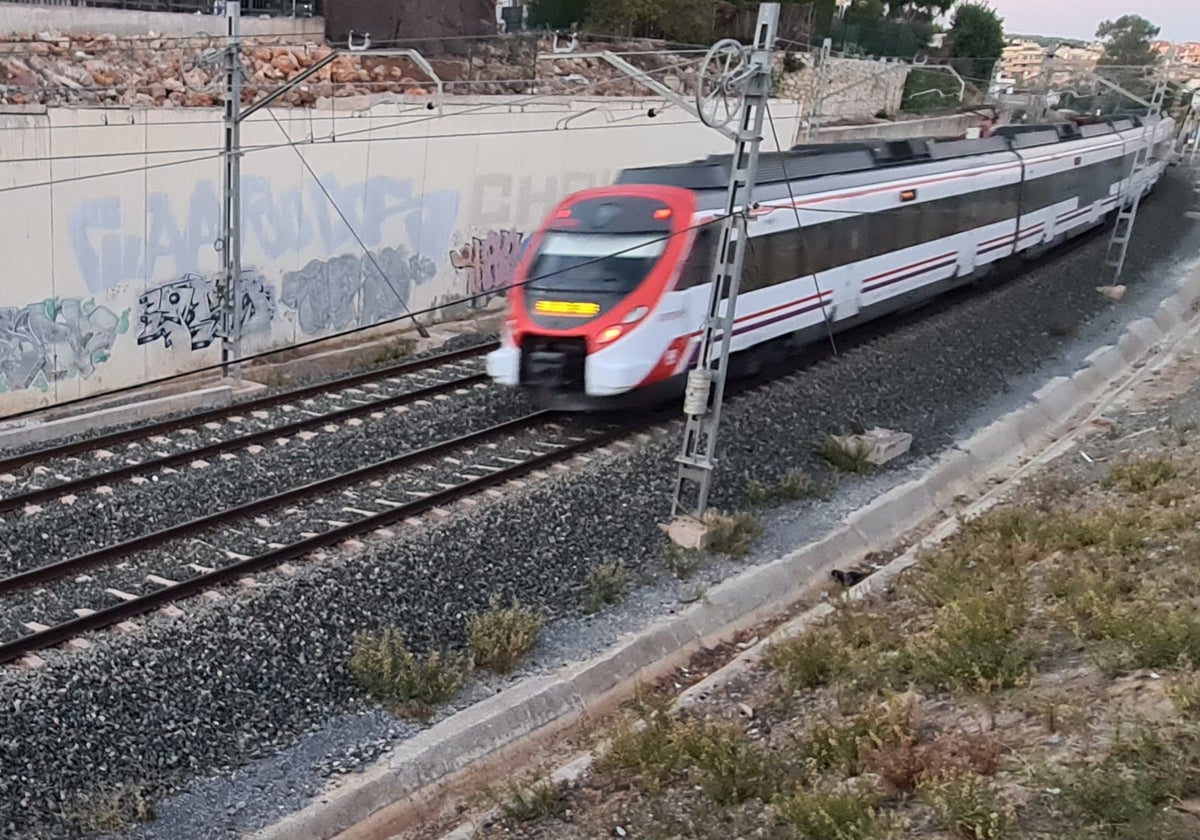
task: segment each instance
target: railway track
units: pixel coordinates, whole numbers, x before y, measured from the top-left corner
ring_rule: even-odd
[[[630,435],[630,426],[584,421],[579,429],[567,429],[552,412],[538,412],[342,474],[61,561],[21,571],[0,581],[9,640],[0,645],[0,664],[114,625],[265,569],[272,568],[431,511]],[[30,603],[13,609],[12,598],[35,587]]]
[[[322,425],[356,419],[377,412],[444,395],[457,389],[486,386],[488,379],[482,368],[483,356],[497,344],[489,343],[247,400],[218,408],[0,458],[0,511],[52,497],[55,492],[68,493],[126,477],[148,469],[168,467],[192,459],[208,457],[288,435],[299,434]],[[117,458],[123,463],[119,469],[105,469]],[[112,450],[125,446],[121,455]],[[91,454],[89,461],[77,456]]]

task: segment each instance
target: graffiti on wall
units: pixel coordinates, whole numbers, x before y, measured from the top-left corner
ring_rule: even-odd
[[[139,296],[139,324],[137,336],[138,346],[161,340],[167,348],[187,344],[192,351],[208,348],[216,340],[225,336],[219,290],[215,281],[200,274],[190,273],[178,280],[152,289]],[[276,311],[274,291],[259,272],[243,271],[239,292],[242,297],[241,323],[243,336],[268,332]]]
[[[524,234],[513,230],[490,231],[484,238],[473,238],[470,244],[457,251],[452,250],[449,256],[451,264],[456,270],[465,273],[467,281],[467,293],[473,307],[482,307],[494,296],[503,296],[512,282],[515,270],[523,254]]]
[[[519,176],[508,173],[482,174],[473,179],[468,213],[472,223],[484,226],[498,226],[511,225],[528,228],[537,225],[553,206],[571,192],[609,182],[608,172],[570,171],[561,175]]]
[[[402,246],[384,248],[371,254],[372,259],[354,255],[345,255],[326,260],[313,260],[302,269],[284,274],[280,302],[295,311],[301,329],[308,335],[374,323],[403,315],[413,287],[429,281],[437,274],[437,264],[426,257],[411,253]]]
[[[415,253],[438,260],[449,247],[459,211],[459,193],[449,190],[419,193],[411,180],[381,176],[342,186],[334,175],[325,175],[321,179],[337,206],[336,210],[315,182],[276,193],[267,178],[247,176],[243,179],[242,210],[244,241],[249,259],[269,261],[319,248],[325,254],[356,245],[355,232],[370,249],[404,240]],[[148,193],[143,204],[127,207],[119,196],[91,199],[74,207],[68,217],[69,236],[79,270],[89,290],[96,294],[124,282],[202,273],[218,259],[213,245],[220,235],[220,195],[213,181],[198,182],[186,202],[177,207],[166,193]],[[343,213],[354,232],[338,216]]]
[[[69,379],[74,375],[85,379],[91,376],[98,366],[109,359],[116,336],[129,330],[129,309],[118,315],[93,301],[76,298],[50,298],[25,307],[0,307],[0,391],[35,389],[46,391],[50,383]]]

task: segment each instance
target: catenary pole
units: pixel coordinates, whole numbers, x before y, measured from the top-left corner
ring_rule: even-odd
[[[236,380],[241,381],[242,294],[241,283],[241,147],[240,138],[242,54],[240,0],[226,0],[225,11],[227,40],[224,55],[224,135],[221,220],[223,233],[218,241],[221,257],[224,311],[224,338],[222,345],[223,376],[230,376],[229,363],[232,358],[232,374]]]
[[[747,220],[752,203],[764,123],[772,87],[772,62],[779,17],[779,3],[761,3],[753,42],[747,62],[744,47],[735,41],[719,41],[709,52],[707,61],[724,59],[725,71],[715,83],[714,96],[696,98],[705,102],[732,94],[740,96],[740,108],[735,111],[739,123],[721,226],[720,243],[712,276],[708,310],[700,345],[697,366],[689,373],[683,411],[687,417],[682,452],[676,459],[679,467],[671,516],[686,515],[701,521],[706,511],[716,465],[716,449],[737,301],[746,250]],[[700,118],[711,124],[701,103]],[[706,84],[701,71],[699,85]]]

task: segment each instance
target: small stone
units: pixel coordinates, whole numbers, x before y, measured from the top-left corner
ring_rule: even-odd
[[[0,476],[0,483],[9,484],[15,484],[17,480],[16,476],[11,474],[4,474]]]
[[[29,505],[24,507],[24,514],[27,516],[32,516],[40,513],[44,510],[41,506],[35,505]]]
[[[341,545],[344,552],[351,553],[360,553],[366,546],[360,541],[352,539],[344,541]]]
[[[110,459],[114,457],[114,453],[110,451],[101,449],[102,450],[95,450],[94,454],[97,459],[104,460]]]
[[[338,431],[338,427],[333,425],[325,425],[323,428],[324,431],[328,433],[334,433]]]
[[[363,425],[363,421],[359,418],[350,418],[345,421],[347,426],[354,427],[358,427]]]
[[[128,634],[136,632],[140,629],[139,625],[131,621],[123,621],[115,625],[114,631],[121,634]]]
[[[172,604],[160,608],[159,613],[164,616],[170,618],[179,618],[185,615],[184,611],[178,607]]]
[[[1115,301],[1121,300],[1126,292],[1126,285],[1106,285],[1096,287],[1096,291],[1105,296]]]
[[[130,482],[137,486],[149,483],[149,479],[142,476],[132,476]]]
[[[114,492],[112,487],[103,485],[95,488],[95,492],[99,495],[106,496],[111,496]]]
[[[201,459],[198,459],[190,463],[191,468],[196,469],[204,469],[210,466],[209,462],[207,462]]]

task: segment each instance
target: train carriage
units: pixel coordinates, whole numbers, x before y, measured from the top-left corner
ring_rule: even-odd
[[[749,217],[743,275],[731,345],[734,376],[755,368],[774,351],[787,351],[827,334],[882,317],[985,275],[998,261],[1040,253],[1113,217],[1121,202],[1152,188],[1165,171],[1173,134],[1172,120],[1159,117],[1148,127],[1134,117],[1001,128],[989,138],[799,146],[783,153],[762,153]],[[731,162],[728,154],[683,164],[622,170],[614,185],[575,192],[559,203],[529,241],[510,289],[500,348],[488,355],[488,373],[497,383],[531,389],[541,404],[562,409],[593,409],[657,401],[680,392],[688,370],[697,363]],[[1128,183],[1135,153],[1143,142],[1151,144],[1148,163],[1135,184]]]

